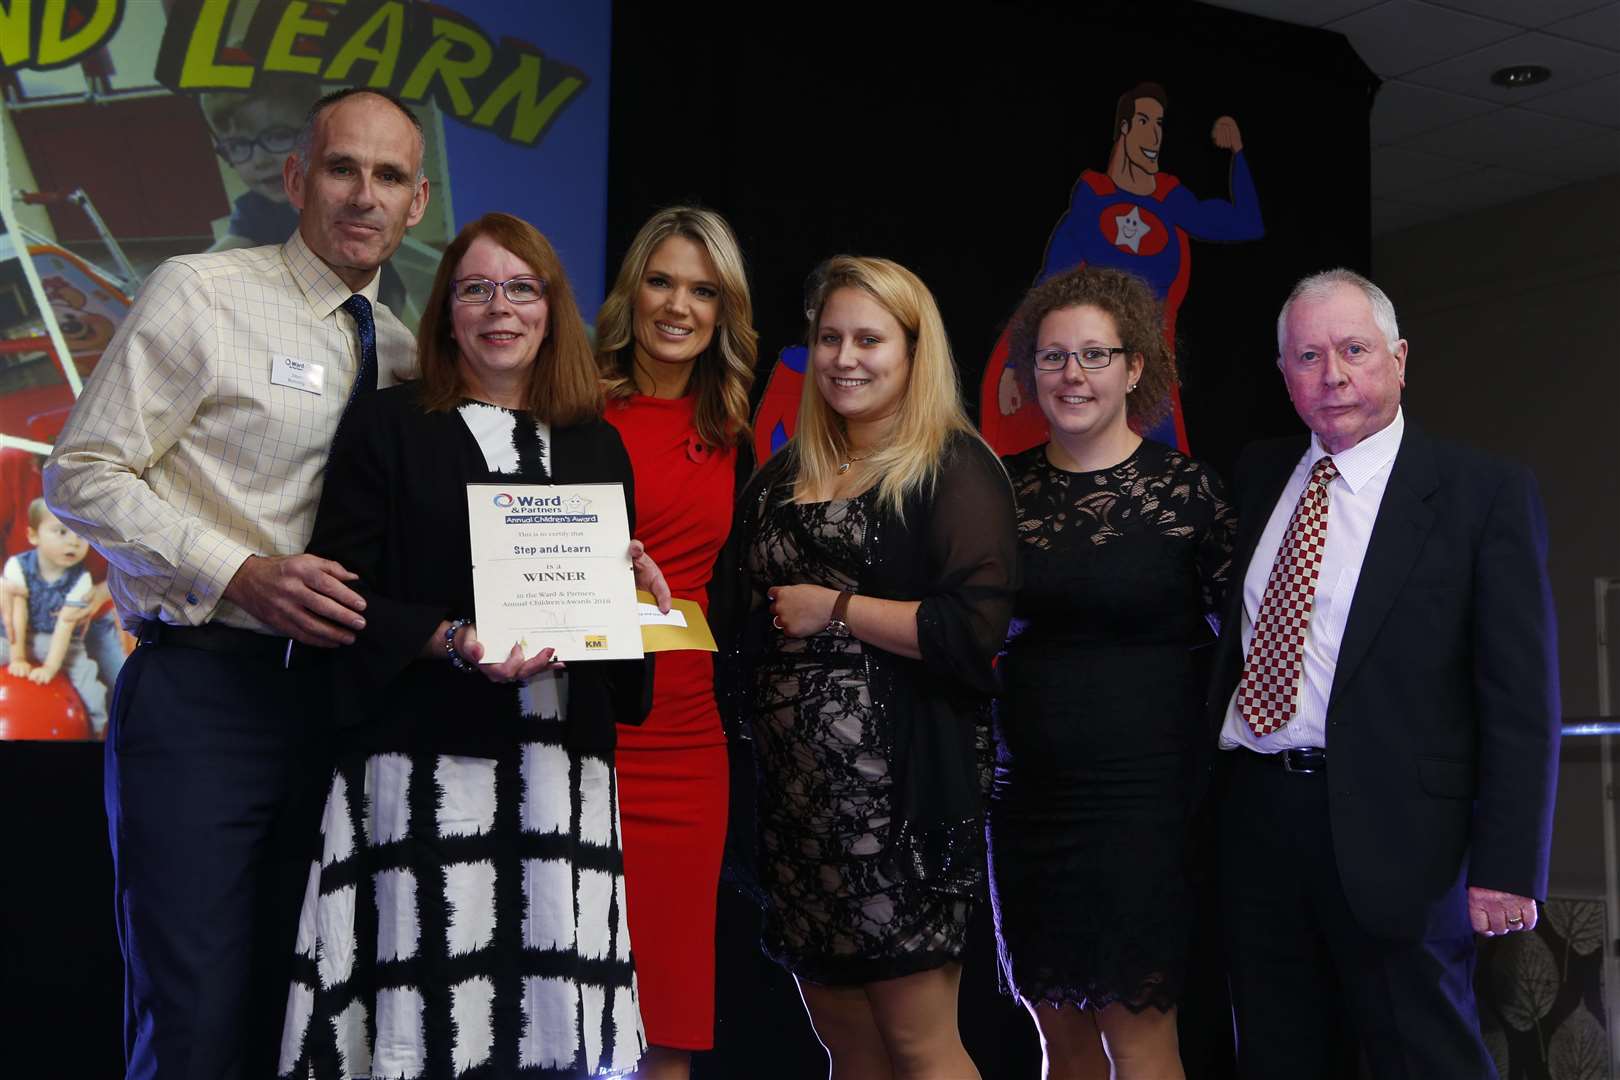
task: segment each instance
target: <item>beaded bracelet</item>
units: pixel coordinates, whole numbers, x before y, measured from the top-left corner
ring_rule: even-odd
[[[474,670],[474,665],[470,664],[460,655],[455,646],[455,637],[460,629],[470,624],[471,620],[460,618],[450,622],[444,635],[445,650],[452,667],[459,671],[470,672]]]

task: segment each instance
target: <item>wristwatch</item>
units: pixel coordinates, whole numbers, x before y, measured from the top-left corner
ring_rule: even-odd
[[[840,592],[834,603],[831,616],[825,628],[826,630],[849,635],[853,634],[845,620],[851,599],[855,595],[854,590],[846,590]]]

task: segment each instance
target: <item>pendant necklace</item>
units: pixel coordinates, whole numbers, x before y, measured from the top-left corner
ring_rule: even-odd
[[[837,474],[841,476],[847,473],[853,464],[858,462],[863,461],[872,456],[872,452],[860,455],[849,455],[846,461],[845,461],[837,467]]]

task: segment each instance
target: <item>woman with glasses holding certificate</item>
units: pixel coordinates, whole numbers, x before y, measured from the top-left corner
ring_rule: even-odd
[[[718,563],[731,529],[735,497],[753,470],[747,417],[757,341],[743,260],[730,228],[720,215],[697,207],[672,207],[653,215],[635,236],[597,319],[598,360],[608,401],[605,416],[621,434],[637,476],[637,532],[667,577],[673,596],[694,601],[724,634],[735,575]],[[664,653],[657,663],[652,709],[643,725],[621,729],[618,760],[623,821],[629,923],[636,946],[638,984],[650,1050],[636,1073],[639,1080],[685,1080],[693,1051],[714,1046],[716,897],[728,825],[728,742],[716,697],[716,656],[684,649]]]
[[[1164,1080],[1181,1076],[1175,1007],[1183,984],[1191,914],[1184,863],[1190,793],[1203,741],[1204,668],[1194,651],[1214,640],[1206,617],[1219,610],[1229,571],[1234,521],[1215,474],[1184,455],[1138,435],[1166,412],[1175,371],[1159,304],[1144,281],[1122,271],[1087,267],[1048,279],[1029,292],[1009,326],[1011,353],[1018,376],[1048,419],[1050,441],[1005,461],[1017,495],[1021,585],[1002,669],[1004,692],[996,707],[997,767],[990,805],[991,890],[1004,979],[1032,1015],[1040,1033],[1049,1077],[1109,1077]]]
[[[762,470],[741,501],[747,573],[759,598],[764,644],[755,660],[751,724],[759,770],[760,880],[765,897],[764,951],[794,975],[817,1035],[831,1056],[833,1076],[977,1077],[956,1024],[961,955],[972,897],[984,878],[984,850],[976,740],[993,688],[992,665],[1011,613],[1016,557],[1012,497],[1003,469],[964,416],[949,346],[934,298],[913,273],[884,259],[845,257],[830,259],[812,277],[808,300],[810,358],[794,438]]]
[[[302,1078],[484,1074],[583,1077],[628,1071],[645,1049],[627,932],[613,757],[617,722],[634,722],[645,713],[643,660],[557,662],[553,648],[486,658],[475,627],[467,484],[619,484],[634,523],[632,468],[616,431],[601,419],[602,398],[588,336],[553,248],[531,225],[497,212],[467,225],[445,251],[419,332],[419,381],[360,396],[339,426],[309,550],[352,569],[367,604],[357,642],[334,656],[340,751],[300,925],[298,971],[289,1000],[280,1072]],[[632,541],[637,583],[668,603],[661,575]]]

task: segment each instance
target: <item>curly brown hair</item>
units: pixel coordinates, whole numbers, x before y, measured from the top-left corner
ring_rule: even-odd
[[[1032,395],[1034,388],[1034,350],[1042,321],[1052,312],[1080,306],[1095,307],[1112,318],[1124,348],[1143,358],[1143,369],[1134,391],[1127,396],[1127,421],[1139,433],[1152,427],[1169,412],[1171,391],[1178,379],[1173,349],[1166,339],[1162,305],[1144,280],[1128,272],[1107,268],[1085,266],[1054,276],[1032,288],[1021,303],[1009,325],[1009,352],[1019,384]]]

